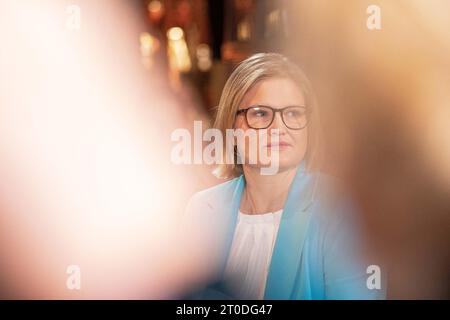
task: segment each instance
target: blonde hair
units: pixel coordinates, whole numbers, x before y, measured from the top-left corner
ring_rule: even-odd
[[[308,126],[308,138],[307,149],[305,157],[307,170],[311,170],[314,162],[317,164],[318,156],[318,146],[320,138],[320,126],[316,100],[310,82],[300,68],[289,60],[284,55],[273,53],[258,53],[241,62],[234,70],[227,81],[224,87],[217,110],[216,117],[213,127],[220,130],[225,137],[226,130],[234,128],[236,113],[246,93],[259,82],[269,78],[278,77],[291,79],[299,86],[305,98],[307,107],[311,110]],[[224,178],[229,178],[239,176],[242,172],[242,165],[237,163],[237,156],[235,152],[234,157],[234,164],[227,164],[225,160],[227,149],[224,145],[223,154],[224,160],[218,166],[214,172],[217,177]]]

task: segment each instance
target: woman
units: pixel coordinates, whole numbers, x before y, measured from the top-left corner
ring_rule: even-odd
[[[218,175],[234,179],[195,194],[189,203],[185,217],[192,248],[192,257],[210,276],[214,276],[218,284],[203,291],[196,297],[203,298],[229,297],[243,299],[366,299],[382,297],[382,290],[369,290],[366,285],[368,264],[361,263],[350,221],[351,217],[349,207],[341,197],[331,197],[335,193],[329,192],[330,178],[312,171],[317,155],[319,128],[317,109],[309,82],[300,69],[281,55],[269,53],[255,55],[240,63],[228,80],[222,94],[214,127],[224,134],[227,129],[255,130],[259,133],[256,145],[252,145],[248,139],[236,143],[233,164],[221,163],[216,171]],[[262,174],[260,170],[272,164],[258,157],[257,161],[250,161],[251,147],[266,151],[272,160],[277,159],[278,173],[271,175]]]

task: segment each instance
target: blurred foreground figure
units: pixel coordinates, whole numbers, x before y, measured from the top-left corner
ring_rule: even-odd
[[[296,16],[290,30],[298,30],[298,40],[288,49],[305,68],[317,90],[319,102],[325,110],[324,125],[328,143],[327,169],[344,177],[359,205],[369,241],[374,251],[380,254],[379,260],[388,273],[387,298],[450,298],[450,69],[450,3],[446,1],[345,1],[314,1],[296,1],[292,9]],[[376,11],[381,19],[379,28],[370,28]]]
[[[157,298],[172,297],[190,275],[189,266],[178,263],[181,253],[176,250],[173,228],[176,215],[182,210],[193,184],[182,168],[172,165],[170,159],[170,134],[174,128],[187,127],[194,115],[188,100],[180,105],[165,83],[165,75],[157,60],[151,73],[144,73],[140,57],[139,36],[145,29],[130,1],[75,1],[72,7],[64,1],[11,1],[0,1],[0,148],[0,298],[56,298],[60,299],[97,298]],[[176,179],[176,192],[173,184]]]

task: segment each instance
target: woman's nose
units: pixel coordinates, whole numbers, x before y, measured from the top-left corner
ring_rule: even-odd
[[[270,132],[273,129],[278,129],[280,133],[280,134],[286,131],[286,127],[282,119],[281,113],[280,112],[276,112],[272,123],[270,127],[269,128]]]

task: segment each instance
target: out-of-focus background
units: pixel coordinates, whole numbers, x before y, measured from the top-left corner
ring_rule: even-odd
[[[294,38],[295,30],[289,30],[289,20],[293,15],[288,15],[286,2],[275,0],[219,0],[215,1],[199,0],[171,0],[163,1],[155,0],[153,1],[134,1],[136,8],[140,9],[146,21],[146,28],[140,36],[140,40],[143,66],[151,73],[153,60],[166,65],[167,75],[174,90],[180,87],[190,88],[199,99],[201,110],[213,116],[213,109],[218,103],[223,85],[236,64],[253,53],[263,51],[268,52],[281,50],[285,40]]]
[[[175,297],[201,278],[204,270],[189,259],[189,252],[181,252],[177,223],[190,196],[195,192],[221,182],[212,175],[213,165],[176,165],[171,162],[171,134],[175,129],[186,128],[193,134],[193,120],[203,120],[204,129],[211,125],[224,83],[236,64],[256,52],[281,52],[301,66],[312,81],[319,103],[323,132],[323,160],[321,170],[340,177],[358,206],[367,242],[367,248],[388,273],[388,298],[448,298],[450,293],[450,3],[445,0],[350,0],[346,1],[304,0],[59,0],[5,0],[0,4],[0,298],[158,298]],[[69,265],[80,271],[82,288],[69,290],[72,273]]]

